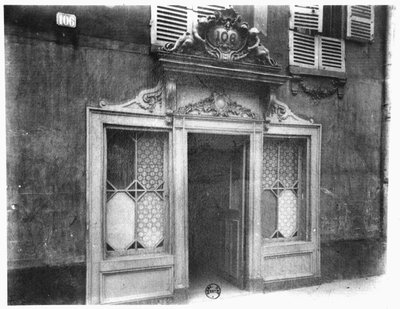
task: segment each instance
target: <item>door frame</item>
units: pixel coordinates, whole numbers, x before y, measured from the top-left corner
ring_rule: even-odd
[[[105,124],[122,125],[140,128],[149,128],[166,130],[170,131],[170,163],[169,167],[170,193],[169,201],[170,235],[171,248],[162,254],[153,257],[149,255],[138,256],[134,262],[125,267],[131,271],[140,271],[144,269],[157,269],[168,270],[169,285],[167,289],[151,294],[138,296],[131,301],[168,297],[185,292],[189,287],[189,254],[188,199],[188,180],[187,143],[188,133],[194,133],[230,135],[244,135],[249,137],[249,163],[248,203],[244,224],[245,228],[244,255],[244,282],[246,290],[263,290],[263,280],[261,270],[262,264],[261,239],[261,204],[262,153],[264,130],[264,121],[244,118],[229,118],[186,115],[173,115],[173,121],[164,115],[142,114],[127,112],[106,110],[98,108],[88,107],[87,112],[87,191],[87,209],[86,246],[87,250],[86,261],[87,266],[86,303],[95,304],[102,302],[101,296],[102,284],[102,272],[100,266],[102,258],[101,249],[92,246],[96,243],[101,243],[101,219],[92,212],[92,205],[102,205],[102,197],[99,193],[102,183],[102,177],[97,177],[93,174],[94,170],[101,171],[104,156],[102,134]],[[127,301],[121,298],[121,302]]]
[[[111,111],[89,107],[87,111],[87,131],[86,201],[87,205],[86,222],[86,304],[93,304],[107,303],[114,304],[172,296],[174,291],[173,285],[174,279],[174,258],[172,250],[173,236],[173,205],[171,201],[171,193],[169,198],[168,228],[170,240],[164,252],[131,256],[106,259],[104,254],[103,227],[104,188],[105,162],[105,127],[109,125],[142,129],[167,131],[169,135],[169,159],[168,166],[169,172],[168,179],[170,191],[173,192],[171,147],[172,141],[172,129],[170,124],[165,120],[165,116],[157,115],[136,114],[132,113]],[[131,296],[107,298],[105,291],[106,280],[117,273],[130,275],[132,278],[136,275],[142,278],[145,271],[151,272],[145,284],[150,287],[148,291],[135,294]],[[162,285],[157,286],[157,276],[162,277]],[[117,272],[113,269],[113,263],[119,263],[119,268]],[[153,285],[158,287],[151,291]]]
[[[175,213],[175,289],[189,289],[189,237],[188,214],[188,144],[188,133],[218,134],[225,135],[241,135],[248,136],[250,141],[249,158],[249,181],[248,204],[247,215],[244,221],[245,232],[244,259],[245,263],[244,272],[244,281],[246,289],[254,290],[259,288],[262,281],[261,272],[261,236],[260,213],[262,160],[263,127],[265,123],[261,120],[252,120],[240,118],[226,118],[198,116],[174,116],[173,127],[173,178],[174,196],[173,201]]]
[[[268,289],[285,280],[295,280],[317,284],[321,274],[320,263],[320,227],[319,220],[320,198],[320,171],[321,149],[321,125],[312,123],[297,123],[281,124],[271,123],[267,131],[264,135],[266,138],[271,137],[302,138],[307,140],[306,170],[308,207],[308,219],[310,224],[308,240],[302,240],[286,242],[277,242],[266,239],[262,239],[261,249],[262,253],[262,274],[266,289]],[[291,261],[292,268],[282,271],[282,266],[288,265],[286,261]],[[275,269],[275,271],[269,271],[269,269]]]

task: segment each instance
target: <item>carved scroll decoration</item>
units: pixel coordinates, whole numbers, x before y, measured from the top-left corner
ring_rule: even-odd
[[[162,103],[162,99],[163,89],[162,83],[163,82],[159,81],[156,87],[149,89],[145,89],[141,91],[135,98],[126,102],[118,104],[111,104],[103,99],[99,104],[101,108],[113,109],[130,108],[135,109],[139,108],[149,112],[153,113],[155,108],[158,104],[160,107]]]
[[[243,22],[241,16],[232,8],[223,10],[214,12],[214,16],[203,17],[199,19],[191,32],[186,32],[174,43],[168,43],[160,49],[163,51],[210,56],[217,59],[231,61],[236,61],[242,59],[258,64],[269,66],[279,66],[270,56],[269,50],[262,45],[259,36],[259,30],[255,28],[249,29],[248,22]]]
[[[270,101],[267,113],[265,115],[265,119],[267,124],[272,123],[296,124],[308,124],[313,123],[313,119],[307,120],[299,117],[292,112],[288,106],[288,105],[281,101],[276,98],[276,94],[272,93],[270,96]]]
[[[224,117],[239,117],[255,119],[257,115],[249,109],[242,106],[231,100],[227,95],[214,92],[208,97],[196,103],[192,103],[185,106],[181,107],[177,110],[177,114],[204,115]]]

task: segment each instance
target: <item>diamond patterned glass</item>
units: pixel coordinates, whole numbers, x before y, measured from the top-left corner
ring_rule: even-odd
[[[289,187],[294,185],[297,180],[298,176],[298,168],[297,164],[298,156],[298,150],[296,146],[292,143],[281,143],[280,147],[279,166],[280,164],[279,172],[280,170],[279,178],[285,187]]]
[[[138,141],[138,180],[142,185],[148,189],[154,189],[160,185],[163,181],[163,143],[159,139],[154,136],[150,134],[144,134]]]
[[[109,253],[115,251],[120,255],[146,251],[153,252],[163,247],[165,234],[165,223],[167,202],[164,198],[166,189],[165,182],[165,158],[164,148],[166,144],[168,135],[163,133],[113,129],[107,129],[107,179],[105,188],[107,200],[105,215],[106,219],[106,228],[105,247]]]
[[[147,193],[138,203],[138,212],[137,229],[138,241],[145,247],[156,247],[158,243],[162,240],[164,227],[164,212],[163,201],[154,193]]]
[[[276,238],[290,238],[297,235],[298,225],[298,197],[299,175],[299,157],[300,145],[295,139],[278,139],[264,138],[263,155],[263,169],[262,184],[264,192],[270,192],[273,194],[263,194],[263,202],[266,213],[263,218],[269,219],[262,222],[269,225],[271,225],[263,229],[264,233],[263,237]],[[273,231],[268,234],[266,236],[266,231]],[[271,207],[276,207],[272,211]]]
[[[263,159],[263,173],[262,182],[263,188],[269,188],[273,186],[277,179],[278,171],[278,151],[277,142],[272,141],[264,144]]]

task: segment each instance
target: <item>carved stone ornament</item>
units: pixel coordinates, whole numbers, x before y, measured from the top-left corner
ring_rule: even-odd
[[[244,61],[261,64],[269,66],[278,66],[275,60],[270,57],[269,50],[260,43],[259,32],[256,28],[249,29],[248,23],[242,21],[242,19],[233,8],[223,10],[214,12],[214,16],[203,17],[198,20],[191,33],[187,32],[180,37],[175,43],[167,43],[161,50],[169,52],[186,53],[200,55],[204,55],[221,60],[234,61],[244,59]]]
[[[318,103],[322,99],[328,98],[336,93],[340,99],[343,98],[344,90],[344,86],[346,82],[346,79],[330,78],[315,78],[309,77],[309,78],[302,76],[294,75],[291,82],[291,87],[293,95],[296,95],[300,90],[311,98],[314,103]]]
[[[183,107],[181,107],[177,110],[177,114],[204,115],[226,117],[239,117],[255,119],[257,115],[249,109],[242,106],[230,100],[228,96],[224,94],[219,94],[214,92],[208,97],[196,103],[189,104]]]
[[[158,82],[157,86],[153,88],[149,89],[145,89],[141,91],[135,98],[126,102],[118,104],[111,104],[104,100],[100,101],[99,105],[103,108],[114,109],[127,108],[138,109],[142,109],[151,113],[154,112],[155,107],[162,104],[162,96],[163,90],[162,83]]]
[[[294,114],[290,109],[287,104],[277,99],[275,94],[270,94],[270,101],[267,112],[265,115],[265,120],[267,124],[272,123],[296,124],[308,124],[313,123],[313,119],[307,120],[303,119]]]

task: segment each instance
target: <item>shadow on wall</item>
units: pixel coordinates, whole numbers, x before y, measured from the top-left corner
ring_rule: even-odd
[[[374,239],[353,240],[345,241],[334,241],[325,243],[321,243],[321,276],[323,282],[329,282],[334,280],[358,278],[385,274],[386,254],[386,242],[379,238]]]
[[[45,305],[72,304],[85,304],[86,290],[86,267],[80,263],[79,265],[56,267],[44,267],[19,270],[11,270],[8,274],[8,305],[34,305],[41,304]]]

